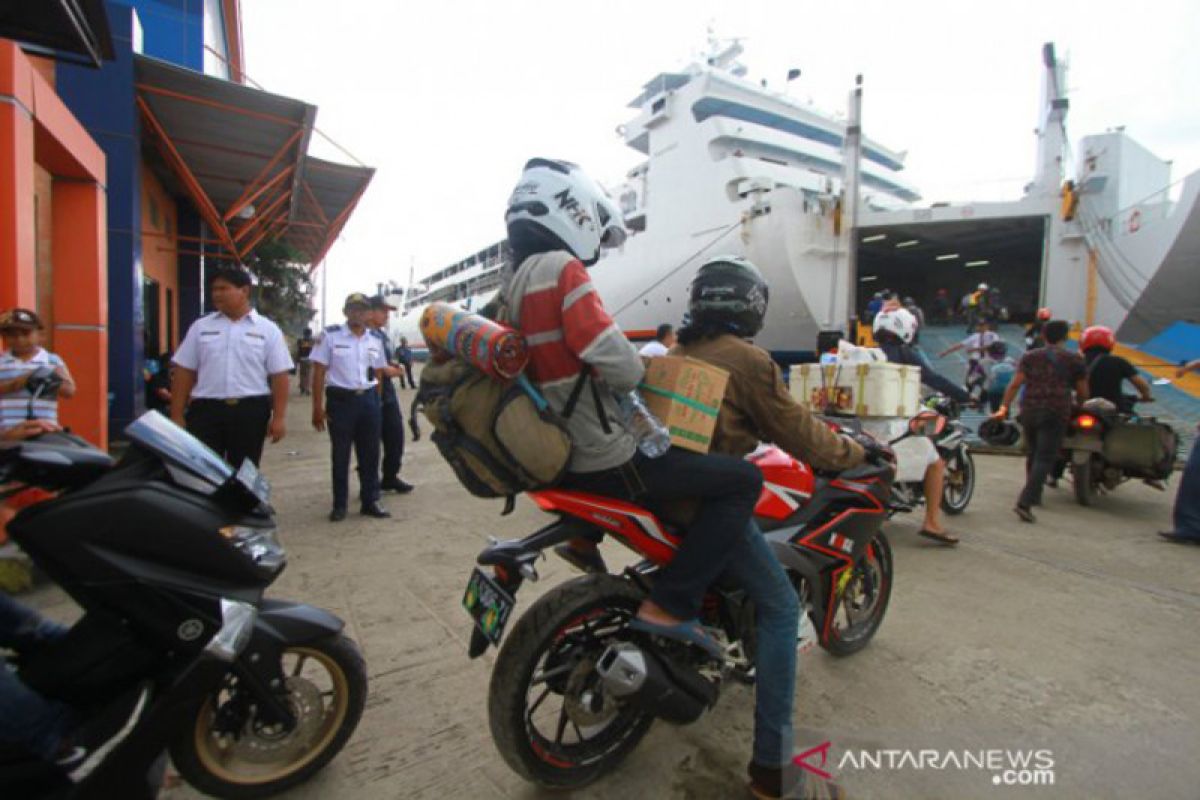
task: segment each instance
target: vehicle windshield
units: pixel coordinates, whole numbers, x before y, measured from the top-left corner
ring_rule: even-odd
[[[157,411],[148,411],[125,428],[125,434],[133,441],[167,460],[171,464],[210,484],[214,488],[218,488],[227,482],[234,474],[232,468],[213,451],[192,435]]]

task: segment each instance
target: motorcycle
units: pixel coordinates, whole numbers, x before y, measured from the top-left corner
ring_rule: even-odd
[[[344,622],[325,610],[263,595],[286,566],[286,554],[277,537],[268,484],[248,460],[236,472],[200,442],[156,412],[148,412],[125,429],[131,445],[119,462],[70,434],[49,434],[0,448],[0,480],[6,496],[36,488],[58,493],[22,509],[8,525],[8,532],[35,564],[84,610],[64,638],[17,656],[18,677],[32,690],[67,705],[84,723],[114,709],[114,700],[140,691],[140,714],[135,712],[125,737],[76,782],[28,753],[0,750],[0,794],[6,797],[153,798],[161,786],[166,749],[183,779],[203,793],[226,798],[263,798],[302,783],[322,768],[343,748],[360,720],[368,690],[365,666],[356,644],[343,633]]]
[[[1072,419],[1062,447],[1071,469],[1075,496],[1080,505],[1091,506],[1100,494],[1114,490],[1122,483],[1131,479],[1141,479],[1158,489],[1172,473],[1178,452],[1178,434],[1168,425],[1132,412],[1123,412],[1105,397],[1086,400]],[[1128,398],[1127,406],[1131,408],[1138,398]]]
[[[684,531],[643,507],[611,498],[551,488],[529,494],[540,509],[555,516],[554,521],[522,539],[494,541],[479,554],[462,602],[475,623],[467,655],[475,659],[493,644],[499,647],[488,695],[489,726],[500,755],[518,775],[547,787],[570,789],[584,786],[612,770],[634,749],[657,717],[676,724],[691,723],[716,704],[724,680],[752,681],[755,655],[754,610],[740,587],[718,583],[705,595],[701,621],[725,649],[719,660],[699,648],[630,630],[627,626],[653,585],[657,571],[672,559]],[[846,656],[865,648],[881,625],[889,603],[893,573],[892,549],[880,528],[886,518],[894,468],[881,448],[869,462],[839,474],[816,471],[775,447],[765,447],[748,457],[763,472],[764,486],[754,513],[757,523],[797,590],[802,610],[798,647],[802,652],[817,643],[833,655]],[[539,580],[536,563],[544,550],[576,537],[609,534],[643,558],[621,574],[593,573],[567,581],[543,595],[519,618],[502,647],[500,643],[523,582]],[[914,420],[907,437],[924,431],[927,420]]]
[[[975,463],[966,442],[968,428],[960,419],[961,411],[958,403],[946,396],[937,393],[925,401],[926,408],[938,414],[944,420],[941,424],[930,438],[946,465],[942,503],[942,508],[947,514],[956,515],[964,512],[972,499],[976,481]],[[906,482],[898,482],[893,485],[890,503],[890,513],[911,512],[925,504],[923,481]]]

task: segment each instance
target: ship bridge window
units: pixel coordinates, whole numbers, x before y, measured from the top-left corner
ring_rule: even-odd
[[[665,108],[666,102],[666,97],[661,97],[653,102],[651,109],[651,113],[657,113],[661,111]]]

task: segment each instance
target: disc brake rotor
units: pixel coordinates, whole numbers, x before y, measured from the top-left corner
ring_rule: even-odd
[[[579,661],[569,675],[563,700],[567,715],[571,721],[582,728],[599,725],[610,719],[618,710],[617,702],[597,682],[595,668],[595,658],[588,657]]]
[[[287,702],[296,720],[296,726],[290,731],[258,725],[253,719],[248,721],[239,738],[228,742],[227,753],[246,762],[259,764],[285,762],[295,759],[308,750],[319,735],[326,708],[320,689],[308,679],[298,676],[286,678],[288,693]]]

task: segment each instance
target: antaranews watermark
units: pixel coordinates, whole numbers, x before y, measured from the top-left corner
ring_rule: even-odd
[[[990,773],[993,785],[1030,787],[1055,785],[1055,756],[1050,749],[1019,749],[997,748],[971,749],[900,749],[847,749],[837,760],[835,768],[840,775],[852,771],[878,770],[899,771],[978,771]],[[796,756],[794,762],[800,767],[824,780],[830,780],[834,775],[826,768],[830,761],[831,742],[827,741]]]

